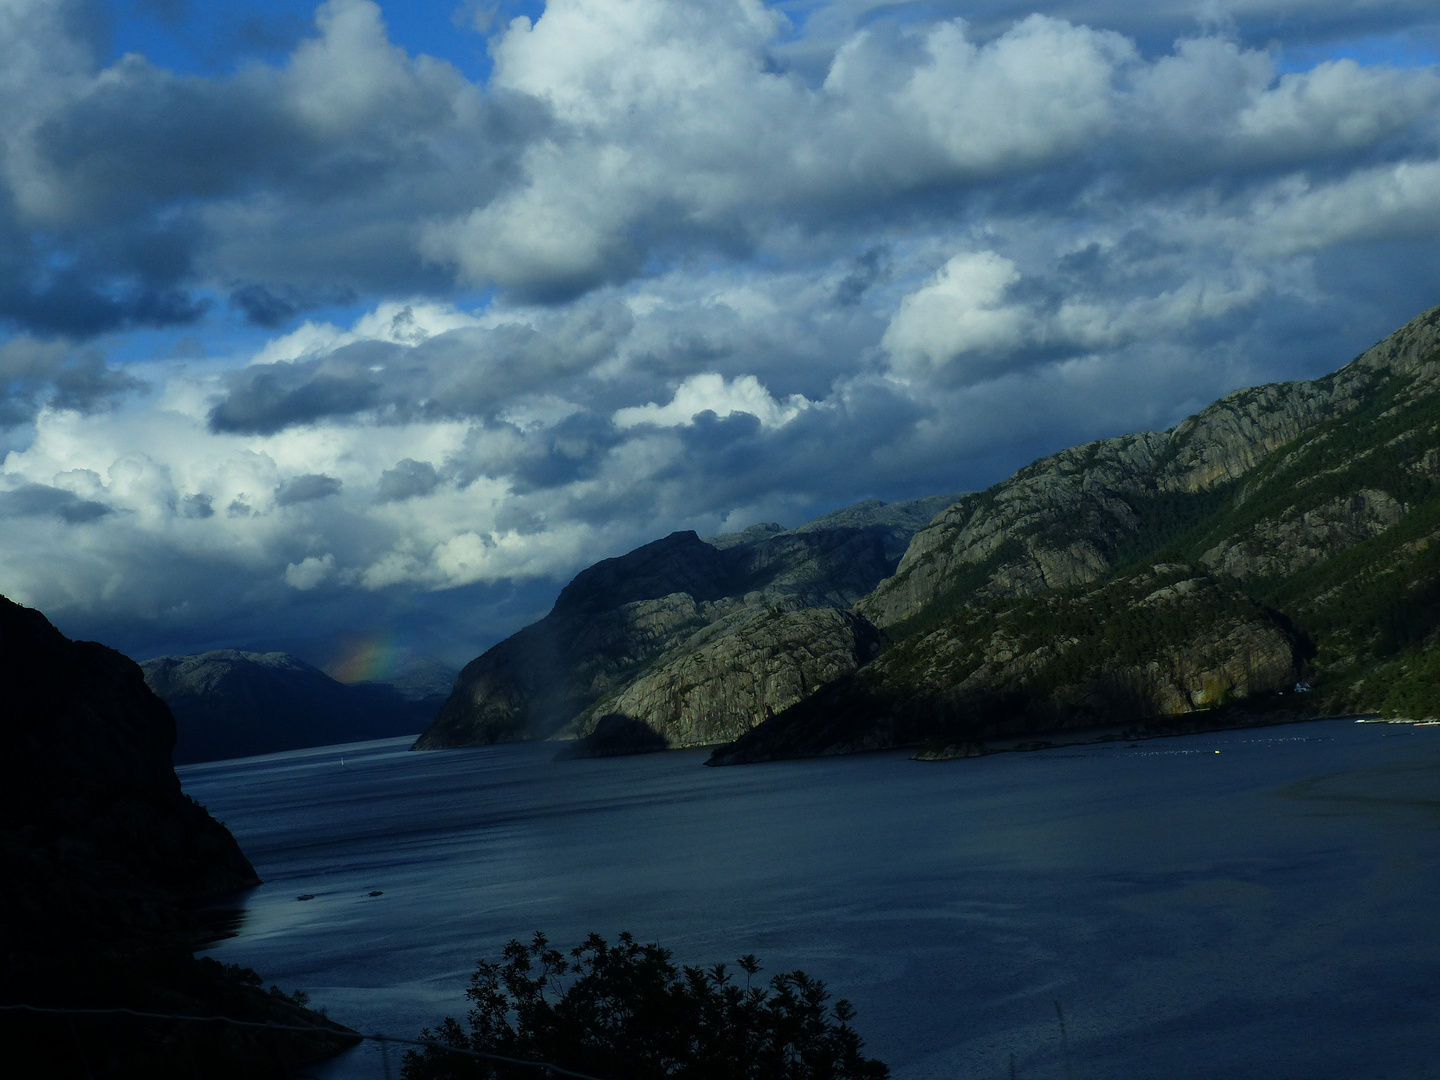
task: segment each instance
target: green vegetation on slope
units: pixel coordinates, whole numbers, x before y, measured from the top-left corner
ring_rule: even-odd
[[[1308,715],[1360,711],[1423,717],[1440,713],[1440,339],[1440,309],[1425,313],[1360,359],[1320,381],[1255,388],[1229,396],[1172,431],[1101,441],[1041,460],[987,491],[969,496],[917,536],[902,569],[859,606],[884,627],[888,648],[875,661],[716,754],[715,761],[756,760],[1077,725],[1140,710],[1168,717],[1246,700],[1249,713]],[[1311,682],[1312,694],[1281,694],[1290,678]]]

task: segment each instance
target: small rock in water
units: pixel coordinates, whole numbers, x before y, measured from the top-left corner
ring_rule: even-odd
[[[297,901],[306,901],[314,899],[314,894],[309,894],[308,893],[297,896]]]

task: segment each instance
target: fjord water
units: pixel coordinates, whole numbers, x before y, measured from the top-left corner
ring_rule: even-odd
[[[246,896],[239,933],[209,949],[218,959],[247,965],[359,1030],[412,1037],[445,1014],[464,1016],[463,990],[478,957],[496,957],[503,942],[543,928],[558,945],[625,930],[671,948],[677,961],[705,965],[754,952],[769,972],[802,967],[857,1005],[857,1027],[897,1079],[1009,1077],[1036,1078],[1440,1077],[1440,729],[1330,722],[920,764],[899,753],[708,769],[702,751],[559,763],[545,744],[417,753],[399,739],[181,768],[184,788],[228,824],[267,883]],[[386,1076],[381,1051],[368,1043],[311,1074],[332,1078]]]

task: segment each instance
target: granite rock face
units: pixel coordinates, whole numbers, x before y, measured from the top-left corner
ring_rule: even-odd
[[[1200,556],[1207,567],[1232,578],[1287,577],[1332,557],[1361,542],[1378,537],[1402,519],[1406,507],[1385,491],[1365,488],[1336,497],[1306,511],[1294,506],[1284,508],[1277,516],[1257,522],[1246,534],[1226,538]]]
[[[1231,700],[1280,691],[1295,681],[1297,641],[1283,621],[1230,586],[1188,564],[1157,564],[1106,582],[1017,598],[968,610],[926,632],[898,642],[871,663],[822,689],[780,716],[715,752],[711,764],[725,764],[881,749],[927,741],[962,745],[986,738],[1134,722],[1192,713]]]
[[[1431,309],[1333,375],[1311,382],[1282,383],[1236,391],[1166,432],[1147,432],[1083,445],[1037,461],[994,488],[962,498],[914,536],[894,575],[857,606],[875,625],[888,628],[916,615],[947,591],[997,598],[1022,595],[1099,580],[1144,543],[1147,519],[1157,503],[1180,496],[1226,491],[1235,502],[1243,502],[1251,491],[1239,483],[1276,452],[1324,426],[1343,423],[1388,386],[1403,385],[1402,396],[1413,402],[1430,394],[1440,376],[1440,308]],[[1286,510],[1314,516],[1289,538],[1277,521],[1271,546],[1287,549],[1305,531],[1328,554],[1394,517],[1393,508],[1380,506],[1388,494],[1372,491],[1357,512],[1367,521],[1347,522],[1354,514],[1346,507],[1309,508],[1302,497]],[[1269,565],[1278,570],[1311,558],[1296,549],[1295,555],[1273,555]],[[1232,540],[1265,548],[1265,537],[1245,535]],[[1227,550],[1216,550],[1206,564],[1223,564]],[[1241,571],[1248,556],[1239,555],[1233,565]],[[1329,525],[1325,538],[1317,535],[1322,522]]]
[[[603,716],[615,713],[642,720],[674,746],[707,744],[729,738],[868,658],[875,635],[861,618],[839,616],[893,571],[900,543],[948,496],[907,504],[864,503],[790,531],[769,524],[705,541],[692,532],[680,532],[585,570],[563,590],[548,616],[493,647],[462,670],[451,696],[416,746],[417,750],[528,739],[587,736]],[[739,672],[737,664],[763,661],[763,673]],[[697,678],[709,689],[698,696],[688,682]],[[712,690],[717,699],[702,704]]]
[[[258,653],[227,649],[186,656],[160,657],[141,663],[147,685],[170,706],[177,722],[176,763],[183,764],[410,734],[425,728],[442,698],[410,694],[384,683],[343,684],[310,665],[282,652]]]
[[[717,752],[716,763],[875,748],[939,739],[959,747],[988,736],[1206,710],[1247,700],[1270,702],[1301,672],[1316,689],[1294,707],[1304,712],[1408,710],[1440,716],[1440,312],[1439,307],[1425,313],[1329,377],[1237,391],[1172,429],[1095,442],[1042,459],[987,491],[963,497],[915,535],[895,574],[855,607],[886,634],[887,648],[876,659]],[[1162,583],[1142,597],[1145,574]]]
[[[775,606],[757,610],[746,608],[705,627],[672,648],[636,678],[588,708],[574,723],[575,734],[586,736],[607,719],[621,717],[644,724],[670,747],[699,746],[727,742],[806,698],[818,688],[856,670],[879,652],[879,635],[869,623],[850,612],[827,608],[786,609]]]

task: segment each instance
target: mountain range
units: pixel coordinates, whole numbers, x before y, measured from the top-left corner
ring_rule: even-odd
[[[1045,457],[985,491],[898,504],[864,503],[791,530],[768,524],[707,540],[681,532],[590,567],[563,590],[551,613],[467,664],[417,750],[538,738],[575,740],[572,755],[720,744],[710,761],[721,764],[929,743],[933,753],[968,752],[981,740],[1109,724],[1151,731],[1349,712],[1440,713],[1440,357],[1440,309],[1435,307],[1327,377],[1238,390],[1170,429],[1100,440]]]
[[[414,665],[395,683],[342,683],[290,654],[222,649],[193,655],[156,657],[140,664],[147,684],[171,709],[178,727],[173,760],[178,764],[238,757],[318,746],[411,734],[424,729],[434,717],[453,674],[431,662]]]

